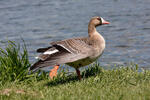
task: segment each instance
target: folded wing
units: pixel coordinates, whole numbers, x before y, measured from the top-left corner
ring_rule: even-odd
[[[39,60],[38,62],[37,62],[30,68],[31,70],[36,68],[40,68],[44,67],[57,65],[72,62],[83,59],[90,56],[91,54],[92,56],[92,50],[93,50],[90,46],[90,45],[86,44],[89,42],[84,40],[86,39],[78,38],[80,39],[74,38],[76,39],[70,39],[62,41],[54,42],[51,43],[52,46],[44,49],[37,49],[44,52],[38,56]],[[44,51],[45,50],[47,51]]]

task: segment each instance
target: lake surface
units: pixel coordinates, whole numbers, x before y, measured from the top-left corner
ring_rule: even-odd
[[[150,0],[0,0],[0,41],[13,40],[22,43],[21,38],[23,38],[26,42],[30,57],[30,61],[33,63],[35,61],[34,57],[37,56],[36,49],[43,47],[49,46],[49,42],[69,38],[83,36],[87,36],[87,29],[88,23],[91,17],[96,16],[101,16],[105,19],[111,22],[111,24],[97,27],[97,29],[104,37],[106,41],[106,48],[104,53],[99,60],[100,64],[104,66],[114,65],[115,64],[119,64],[123,65],[131,62],[134,62],[140,65],[140,67],[146,68],[150,68]],[[0,45],[2,48],[3,46],[1,43]]]

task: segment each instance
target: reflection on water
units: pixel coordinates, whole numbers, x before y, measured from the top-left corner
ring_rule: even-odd
[[[32,0],[0,0],[0,41],[9,40],[14,40],[20,42],[22,37],[26,42],[30,57],[31,62],[35,61],[33,56],[36,56],[36,49],[40,47],[44,47],[49,45],[48,43],[52,41],[60,40],[73,37],[83,36],[87,36],[87,26],[90,18],[94,16],[101,16],[112,23],[110,25],[102,26],[96,29],[103,35],[106,40],[106,47],[105,51],[103,55],[99,61],[100,61],[102,65],[123,64],[130,62],[138,63],[141,67],[145,66],[146,67],[150,65],[149,60],[150,62],[150,54],[149,56],[150,48],[150,5],[150,0],[76,0]],[[3,45],[0,46],[3,47]]]

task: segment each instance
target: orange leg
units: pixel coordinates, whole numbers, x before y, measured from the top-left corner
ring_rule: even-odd
[[[59,65],[55,65],[57,66],[54,66],[54,68],[50,70],[49,76],[52,80],[54,76],[55,78],[57,75],[57,70],[59,69]]]
[[[78,76],[79,80],[81,80],[80,70],[76,68],[76,72]]]

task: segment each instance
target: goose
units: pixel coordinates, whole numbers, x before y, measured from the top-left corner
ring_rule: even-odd
[[[59,41],[51,42],[50,44],[51,46],[44,48],[40,48],[36,50],[38,51],[36,52],[41,53],[38,57],[39,60],[33,64],[30,68],[30,70],[33,70],[41,68],[53,66],[53,69],[51,69],[49,75],[51,79],[56,76],[57,76],[57,70],[58,70],[60,65],[62,64],[66,64],[74,68],[75,68],[76,72],[78,76],[79,80],[81,80],[81,77],[79,68],[90,64],[92,63],[99,58],[102,54],[104,50],[105,46],[105,40],[101,34],[96,30],[96,27],[102,25],[109,24],[111,23],[105,20],[101,17],[97,16],[94,17],[92,17],[88,25],[88,36],[86,37],[80,37],[67,39]]]

